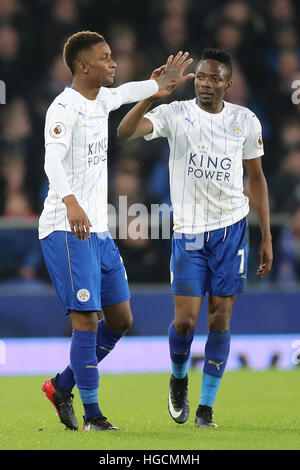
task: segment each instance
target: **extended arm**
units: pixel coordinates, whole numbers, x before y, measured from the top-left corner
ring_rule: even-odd
[[[153,131],[153,125],[151,121],[144,116],[152,105],[153,100],[151,97],[136,104],[127,114],[123,119],[119,125],[117,130],[117,134],[119,138],[131,140],[149,134]]]
[[[261,157],[245,160],[243,161],[248,175],[250,196],[250,201],[256,212],[258,217],[262,235],[262,240],[260,245],[258,254],[259,258],[259,264],[257,273],[259,277],[264,277],[267,273],[271,271],[273,258],[272,243],[272,237],[270,227],[269,204],[268,189],[261,162]]]
[[[131,82],[126,83],[114,89],[118,94],[120,98],[119,106],[128,103],[132,103],[148,98],[158,92],[160,88],[158,83],[156,80],[150,79],[150,80]]]

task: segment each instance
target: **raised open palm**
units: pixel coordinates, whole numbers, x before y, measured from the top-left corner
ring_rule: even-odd
[[[161,90],[152,97],[156,99],[161,99],[169,95],[173,92],[176,87],[195,77],[195,73],[189,73],[184,75],[186,68],[193,62],[193,58],[187,59],[189,53],[180,51],[175,57],[172,55],[169,56],[166,64],[154,70],[151,75],[151,79],[161,79],[165,76],[173,75],[174,79],[174,84],[165,88]]]

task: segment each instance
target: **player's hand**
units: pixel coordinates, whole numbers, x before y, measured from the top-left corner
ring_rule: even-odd
[[[173,84],[173,85],[161,90],[151,97],[151,99],[162,99],[169,95],[173,92],[177,85],[176,84]],[[151,75],[150,79],[154,79],[157,80],[162,74],[166,67],[166,65],[164,65],[154,70]]]
[[[67,209],[67,215],[71,230],[74,235],[80,240],[85,241],[86,237],[90,238],[90,228],[92,225],[84,211],[78,203],[74,195],[64,197],[63,201],[66,205]]]
[[[189,53],[180,51],[176,56],[170,55],[165,65],[161,66],[160,68],[156,69],[152,72],[151,79],[155,79],[159,86],[159,92],[152,97],[154,99],[163,98],[171,94],[178,85],[182,84],[191,79],[195,77],[195,73],[184,74],[185,69],[193,62],[193,58],[187,59],[189,54]]]
[[[258,253],[259,260],[259,264],[257,272],[257,276],[263,278],[266,274],[270,272],[272,268],[273,256],[272,243],[271,239],[267,239],[265,240],[263,239],[260,245]]]

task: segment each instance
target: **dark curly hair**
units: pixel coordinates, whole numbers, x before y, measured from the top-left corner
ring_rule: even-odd
[[[63,53],[63,58],[66,65],[69,69],[72,75],[74,74],[75,70],[75,63],[77,59],[79,54],[83,51],[87,50],[94,45],[100,42],[105,42],[104,37],[96,32],[86,31],[82,31],[74,34],[68,38],[64,46]]]
[[[205,48],[200,58],[199,62],[204,60],[211,59],[215,60],[223,64],[227,67],[229,74],[229,78],[231,78],[232,74],[232,66],[233,60],[231,56],[228,52],[221,48]]]

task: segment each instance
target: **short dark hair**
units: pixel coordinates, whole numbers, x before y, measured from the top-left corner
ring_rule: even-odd
[[[200,58],[199,62],[204,60],[211,59],[215,60],[225,65],[227,68],[229,72],[229,76],[231,79],[232,73],[232,66],[233,60],[231,56],[228,52],[221,48],[205,48]]]
[[[69,69],[73,76],[75,69],[75,62],[79,54],[83,51],[87,50],[94,45],[100,42],[106,42],[103,36],[96,32],[86,31],[82,31],[76,33],[69,37],[64,45],[63,54],[63,58],[66,65]]]

